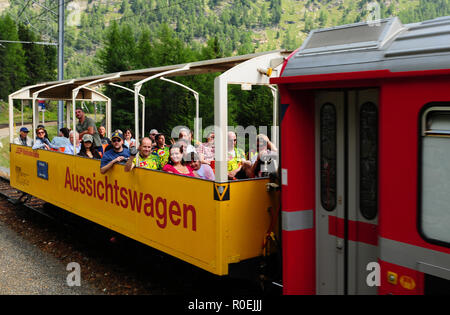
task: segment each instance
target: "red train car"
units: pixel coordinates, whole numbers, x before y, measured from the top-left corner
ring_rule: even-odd
[[[287,58],[280,76],[271,80],[280,90],[280,135],[282,214],[283,282],[284,294],[450,294],[450,16],[404,26],[396,17],[370,23],[360,23],[313,31],[303,45]]]

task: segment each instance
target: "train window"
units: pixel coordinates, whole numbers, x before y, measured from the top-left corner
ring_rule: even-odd
[[[320,178],[321,200],[322,207],[327,211],[331,211],[335,209],[337,200],[336,179],[336,161],[337,151],[336,146],[337,136],[336,123],[337,117],[335,104],[326,103],[321,107],[320,114]]]
[[[444,243],[450,246],[450,210],[448,206],[450,203],[450,159],[448,158],[450,155],[450,107],[435,106],[429,108],[423,113],[422,117],[420,169],[420,192],[419,216],[421,233],[428,241],[433,242]]]
[[[360,182],[360,212],[366,219],[371,220],[377,216],[377,181],[378,166],[377,162],[378,142],[378,108],[374,103],[368,102],[362,105],[360,109]]]

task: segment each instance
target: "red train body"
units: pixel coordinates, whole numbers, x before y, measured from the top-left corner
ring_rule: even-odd
[[[450,240],[450,206],[446,181],[449,162],[444,157],[449,146],[450,104],[450,19],[449,17],[403,26],[397,18],[384,20],[377,26],[362,23],[312,32],[304,45],[286,60],[280,77],[270,80],[278,85],[280,93],[280,148],[282,175],[282,217],[283,285],[285,294],[424,294],[431,293],[450,294]],[[356,30],[365,35],[353,40],[351,36]]]

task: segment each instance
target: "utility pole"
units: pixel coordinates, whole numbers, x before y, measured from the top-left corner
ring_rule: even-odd
[[[64,65],[64,18],[65,20],[64,11],[64,0],[59,0],[58,21],[58,78],[59,82],[64,79],[64,75],[63,71]],[[58,130],[63,129],[64,113],[64,106],[63,101],[59,100],[58,103]],[[72,105],[75,106],[75,104]]]

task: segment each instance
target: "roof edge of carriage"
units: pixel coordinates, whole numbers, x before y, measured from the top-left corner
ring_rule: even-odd
[[[278,53],[288,56],[292,51],[282,49],[270,51],[261,52],[243,55],[227,57],[205,60],[189,62],[181,64],[169,65],[155,67],[142,69],[125,71],[85,77],[55,81],[44,82],[25,87],[11,94],[15,99],[15,95],[22,94],[29,91],[30,95],[36,91],[59,86],[69,91],[83,86],[84,85],[92,87],[96,85],[103,84],[126,82],[143,80],[152,76],[164,74],[165,77],[178,76],[185,76],[209,73],[224,72],[244,62],[257,57],[269,54]]]
[[[271,79],[271,84],[292,83],[291,77],[317,77],[327,74],[344,74],[341,79],[349,78],[356,72],[368,72],[380,77],[394,73],[416,72],[430,70],[450,70],[450,15],[421,22],[403,25],[397,16],[375,21],[363,22],[328,28],[313,30],[303,44],[289,56],[280,77]]]

